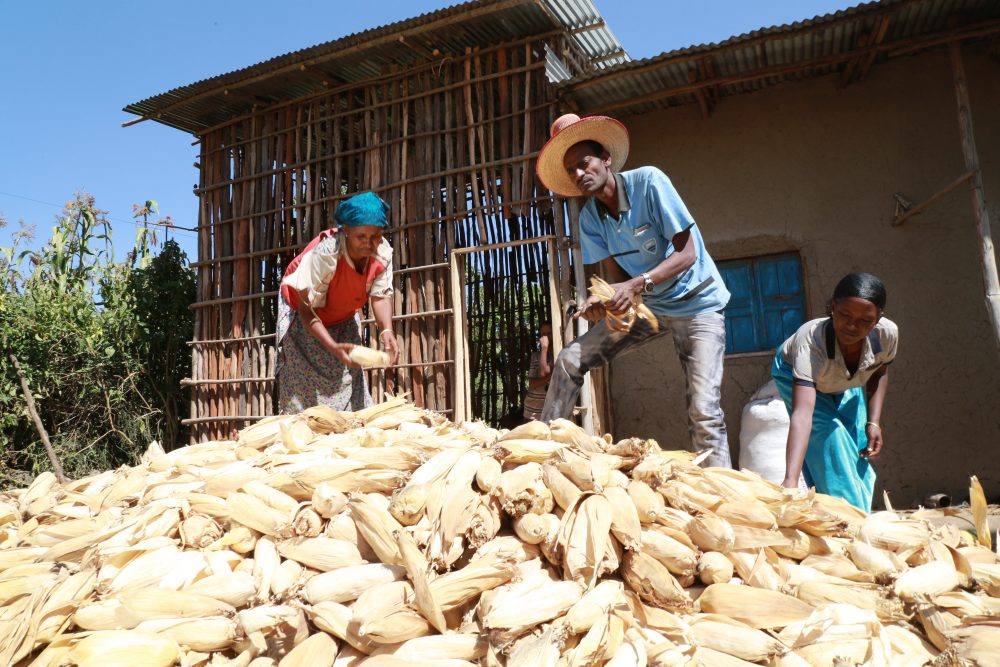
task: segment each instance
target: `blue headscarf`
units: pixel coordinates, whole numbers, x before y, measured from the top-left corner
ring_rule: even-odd
[[[377,195],[371,191],[358,194],[340,203],[335,212],[334,219],[342,226],[366,226],[389,227],[387,215],[391,208]]]

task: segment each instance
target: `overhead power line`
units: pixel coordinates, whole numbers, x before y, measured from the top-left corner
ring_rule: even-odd
[[[61,210],[65,207],[62,205],[8,192],[0,191],[0,195],[19,199],[56,208]],[[170,225],[151,223],[153,227],[159,227],[170,230],[179,234],[185,234],[193,237],[197,237],[197,229],[170,224]],[[142,223],[135,220],[129,220],[122,218],[107,216],[108,221],[130,224],[138,228]]]

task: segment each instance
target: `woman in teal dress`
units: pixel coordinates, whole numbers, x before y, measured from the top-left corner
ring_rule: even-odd
[[[790,415],[790,425],[786,447],[786,470],[783,486],[797,488],[800,474],[818,491],[842,498],[863,510],[870,512],[875,479],[870,460],[878,456],[883,447],[881,412],[888,385],[888,365],[895,359],[898,343],[898,327],[883,315],[887,292],[881,280],[868,273],[850,273],[838,283],[829,305],[829,316],[804,323],[778,350],[772,366],[772,375]]]

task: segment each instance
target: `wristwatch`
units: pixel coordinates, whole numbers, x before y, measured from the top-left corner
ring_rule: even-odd
[[[644,272],[641,275],[644,281],[643,290],[644,293],[651,293],[654,287],[654,283],[649,273]]]

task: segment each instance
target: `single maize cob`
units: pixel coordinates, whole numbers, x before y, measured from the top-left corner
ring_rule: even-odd
[[[741,621],[754,628],[763,629],[782,627],[795,622],[804,620],[812,613],[813,607],[795,598],[780,592],[726,583],[709,585],[697,600],[702,611],[726,616]]]
[[[304,566],[325,572],[352,565],[359,565],[364,562],[357,547],[353,543],[324,536],[309,538],[301,537],[284,540],[277,544],[278,553],[283,557],[297,561]]]
[[[226,616],[202,616],[195,618],[160,618],[142,622],[134,629],[141,632],[148,632],[172,639],[179,645],[186,647],[190,650],[212,652],[225,650],[233,645],[237,638],[237,626],[234,620]]]
[[[337,654],[338,645],[335,639],[323,631],[314,633],[298,644],[280,660],[277,667],[332,667]]]
[[[735,547],[735,534],[729,522],[722,518],[710,513],[706,513],[695,517],[686,527],[687,532],[694,544],[704,551],[716,551],[726,553]]]
[[[939,561],[934,561],[906,571],[897,578],[893,586],[893,591],[901,598],[907,601],[912,601],[919,596],[932,596],[950,591],[958,587],[959,583],[959,577],[953,565]]]
[[[656,515],[665,507],[665,501],[663,496],[652,489],[645,482],[638,480],[630,480],[626,490],[636,508],[640,521],[645,524],[654,522]]]
[[[645,601],[651,604],[668,609],[687,610],[691,605],[691,599],[689,595],[664,565],[650,556],[642,552],[632,551],[625,554],[621,567],[621,573],[626,583]]]
[[[141,632],[133,630],[103,631],[96,632],[82,639],[70,649],[68,656],[72,663],[81,667],[132,667],[137,664],[146,667],[169,667],[179,659],[180,650],[176,642],[168,637],[148,632]]]
[[[641,532],[641,550],[659,561],[673,574],[681,576],[687,576],[695,573],[698,562],[698,553],[692,546],[680,540],[668,531],[654,528],[647,528]]]
[[[689,623],[698,646],[712,649],[751,662],[763,661],[788,651],[785,645],[762,631],[724,616],[713,614],[696,615]]]
[[[381,368],[388,367],[390,362],[390,357],[388,353],[379,350],[375,350],[362,345],[354,345],[348,353],[349,360],[363,368]]]
[[[724,555],[718,552],[705,552],[699,558],[697,565],[697,573],[700,579],[705,585],[709,585],[719,583],[727,583],[732,579],[734,571],[732,562]]]

